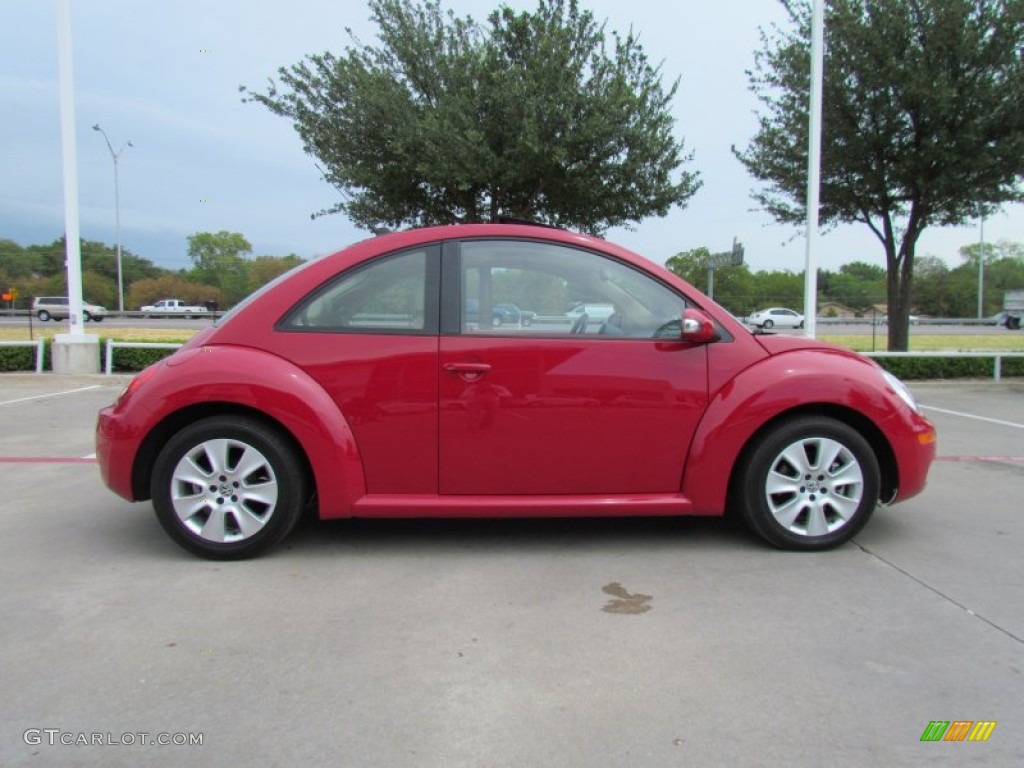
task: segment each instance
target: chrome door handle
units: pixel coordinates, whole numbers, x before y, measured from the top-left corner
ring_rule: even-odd
[[[491,366],[486,363],[464,362],[457,363],[453,362],[443,364],[443,370],[447,373],[461,376],[467,379],[476,379],[487,373],[491,370]]]

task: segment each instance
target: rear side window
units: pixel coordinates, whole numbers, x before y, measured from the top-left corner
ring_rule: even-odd
[[[436,311],[432,313],[435,319],[431,324],[428,308],[428,284],[434,282],[427,277],[430,270],[429,248],[384,257],[349,270],[315,291],[287,316],[280,327],[286,330],[325,332],[431,332],[436,325]]]

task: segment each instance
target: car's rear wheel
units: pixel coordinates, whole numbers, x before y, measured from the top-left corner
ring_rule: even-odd
[[[178,544],[192,553],[212,559],[239,559],[257,555],[278,543],[289,533],[300,516],[305,498],[305,485],[303,469],[289,438],[272,427],[250,418],[235,416],[219,416],[201,420],[181,430],[168,441],[155,462],[152,477],[153,504],[161,525]]]
[[[752,530],[777,547],[796,550],[818,550],[830,548],[846,542],[863,528],[877,505],[880,485],[880,473],[876,456],[863,436],[845,423],[823,417],[802,417],[781,424],[759,438],[745,456],[737,490],[743,517]]]
[[[492,319],[492,327],[500,327],[503,322],[503,318],[499,316],[494,316]]]
[[[51,316],[46,310],[40,310],[37,315],[38,319],[43,322],[49,321],[51,318]]]

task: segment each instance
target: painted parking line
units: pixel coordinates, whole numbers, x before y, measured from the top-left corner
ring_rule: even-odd
[[[0,406],[10,405],[60,396],[88,391],[101,388],[101,385],[92,385],[88,386],[69,390],[46,394],[27,397],[4,401],[0,401]]]
[[[35,463],[42,464],[92,464],[96,463],[96,457],[0,457],[0,464],[31,464]]]
[[[987,422],[1019,429],[1024,429],[1024,424],[998,419],[957,411],[926,405],[921,405],[923,409],[934,411],[940,413]]]

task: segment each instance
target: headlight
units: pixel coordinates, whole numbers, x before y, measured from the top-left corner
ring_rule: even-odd
[[[910,390],[900,379],[883,369],[881,372],[886,382],[901,399],[904,403],[916,413],[920,414],[920,408],[916,400]]]

